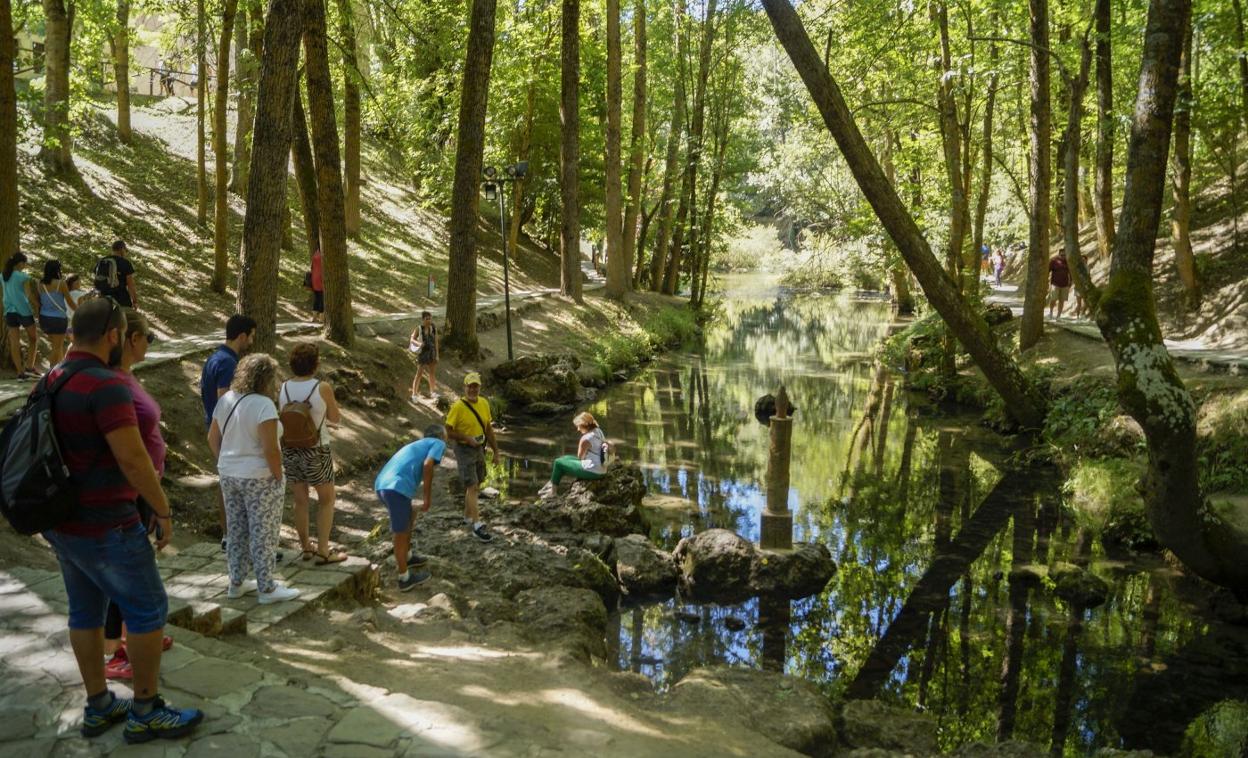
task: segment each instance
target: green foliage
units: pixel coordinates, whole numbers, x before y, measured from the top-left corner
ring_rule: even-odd
[[[663,308],[646,318],[637,330],[615,332],[599,336],[595,341],[593,352],[593,364],[602,378],[609,379],[616,371],[632,369],[661,349],[683,341],[694,335],[698,329],[696,312],[684,306]]]
[[[1185,758],[1212,758],[1216,756],[1234,756],[1248,754],[1248,704],[1235,700],[1225,700],[1215,705],[1195,719],[1187,728],[1179,755]]]
[[[791,262],[783,278],[784,285],[802,289],[863,290],[883,290],[888,275],[882,241],[877,235],[839,242],[833,235],[815,234],[809,237],[808,251]]]
[[[1156,546],[1152,531],[1145,515],[1143,500],[1139,490],[1139,481],[1144,472],[1142,460],[1118,458],[1080,460],[1074,463],[1062,488],[1068,504],[1074,508],[1077,520],[1100,534],[1107,541],[1137,548]]]
[[[1226,492],[1241,493],[1248,492],[1248,414],[1248,395],[1242,394],[1208,401],[1203,409],[1198,440],[1198,452],[1202,484],[1206,492]]]
[[[1120,413],[1116,391],[1113,385],[1101,380],[1082,378],[1070,384],[1052,398],[1042,437],[1060,460],[1071,460],[1134,452],[1116,447],[1106,428]]]

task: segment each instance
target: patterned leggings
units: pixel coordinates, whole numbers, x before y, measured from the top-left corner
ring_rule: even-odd
[[[222,476],[220,480],[225,505],[227,532],[227,561],[230,583],[240,585],[254,566],[259,592],[272,592],[275,587],[273,576],[284,498],[284,483],[270,477],[258,478],[239,478]]]

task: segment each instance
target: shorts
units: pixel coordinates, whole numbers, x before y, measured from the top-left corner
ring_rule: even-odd
[[[328,445],[322,445],[310,448],[282,448],[283,467],[289,481],[311,485],[333,484],[335,480],[332,452]]]
[[[324,295],[323,291],[315,291],[314,289],[312,300],[312,310],[316,313],[324,313]]]
[[[39,325],[43,332],[48,335],[64,335],[68,332],[69,323],[68,319],[64,317],[47,316],[41,315],[39,318]]]
[[[378,498],[385,506],[388,512],[391,531],[394,534],[406,533],[411,529],[413,518],[412,498],[394,490],[387,489],[376,491]]]
[[[418,364],[424,366],[436,364],[438,359],[436,348],[431,347],[423,347],[418,354]]]
[[[67,593],[69,609],[68,627],[74,630],[89,630],[103,627],[110,599],[118,606],[129,633],[144,634],[164,628],[168,607],[167,596],[158,570],[153,547],[141,522],[130,526],[114,528],[97,537],[66,535],[51,529],[43,535],[53,547],[59,560]]]
[[[1052,284],[1049,295],[1049,303],[1063,303],[1067,302],[1070,290],[1070,286],[1060,287]]]
[[[454,448],[456,457],[458,474],[461,482],[466,488],[477,486],[484,482],[486,475],[486,465],[483,447],[473,447],[457,443]]]
[[[33,327],[35,324],[35,319],[33,315],[24,315],[14,312],[6,312],[4,317],[6,325],[11,328],[28,327]]]

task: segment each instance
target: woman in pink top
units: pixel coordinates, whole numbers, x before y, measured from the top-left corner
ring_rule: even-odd
[[[324,303],[323,260],[321,251],[318,247],[313,253],[311,259],[311,267],[308,282],[312,291],[312,309],[314,313],[314,321],[323,323]]]

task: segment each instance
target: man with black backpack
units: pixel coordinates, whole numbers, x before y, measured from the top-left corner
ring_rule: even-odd
[[[499,460],[497,443],[492,426],[492,417],[488,400],[480,394],[481,378],[479,373],[471,371],[464,378],[464,394],[451,406],[445,421],[447,436],[453,441],[458,473],[465,490],[465,520],[475,537],[482,542],[490,542],[493,538],[484,523],[480,521],[478,502],[479,489],[486,476],[484,448],[488,443],[495,462]]]
[[[132,397],[123,377],[108,367],[111,358],[120,356],[127,321],[119,304],[108,297],[86,300],[73,314],[73,343],[69,355],[38,384],[34,393],[51,393],[52,425],[70,480],[63,486],[74,489],[76,502],[59,522],[42,533],[57,552],[68,597],[70,639],[88,697],[81,732],[87,738],[102,734],[115,724],[125,720],[124,738],[127,744],[186,735],[203,719],[203,713],[195,709],[174,709],[158,696],[158,681],[167,599],[149,538],[149,528],[155,532],[158,547],[163,548],[171,539],[170,505],[140,435]],[[115,696],[106,686],[103,651],[104,612],[110,600],[119,607],[128,631],[128,654],[133,667],[134,701]],[[150,524],[142,523],[135,503],[139,495],[150,504],[153,514]],[[12,505],[9,491],[5,492],[6,507]],[[6,448],[7,470],[12,448]]]
[[[138,309],[138,305],[133,266],[127,257],[128,253],[126,243],[119,239],[112,244],[112,254],[101,258],[97,262],[93,271],[93,282],[95,290],[99,295],[113,297],[121,306]]]

